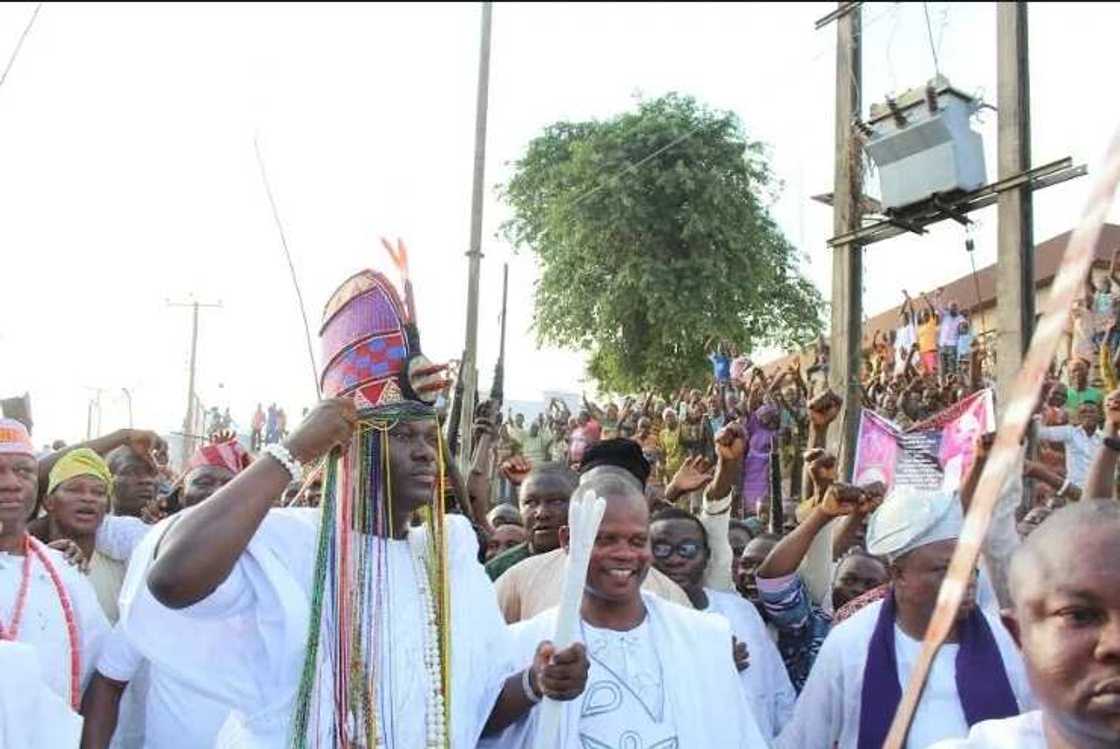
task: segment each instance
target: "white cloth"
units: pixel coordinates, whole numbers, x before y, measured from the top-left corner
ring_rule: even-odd
[[[0,749],[57,749],[61,747],[78,747],[83,723],[82,718],[71,709],[69,701],[60,697],[46,682],[41,668],[38,649],[23,643],[12,641],[0,641]]]
[[[318,509],[285,509],[270,511],[226,581],[203,601],[177,612],[155,602],[144,582],[162,527],[145,537],[132,559],[121,602],[122,616],[130,641],[160,670],[206,697],[234,708],[217,741],[218,746],[283,747],[286,743],[305,653],[319,518]],[[508,633],[497,610],[493,587],[477,560],[477,538],[464,518],[448,515],[450,580],[452,605],[452,688],[450,732],[454,749],[474,747],[507,676],[515,670],[509,660]],[[426,728],[424,702],[427,675],[423,667],[421,605],[407,541],[370,540],[371,555],[379,544],[386,544],[384,606],[387,621],[372,629],[383,635],[383,661],[377,673],[383,727],[389,734],[388,746],[410,747],[423,745]],[[330,724],[329,688],[320,695],[318,724],[328,731]],[[330,656],[325,627],[320,646],[320,670]]]
[[[230,713],[229,706],[209,698],[184,684],[161,669],[153,669],[141,653],[128,640],[127,635],[118,625],[109,637],[97,666],[98,672],[111,680],[129,683],[122,698],[117,728],[110,747],[125,749],[140,747],[147,749],[190,749],[213,746],[220,729]]]
[[[17,641],[34,647],[37,651],[42,676],[48,686],[67,704],[71,704],[71,652],[65,617],[61,602],[48,572],[37,556],[31,556],[30,578],[25,607]],[[110,625],[88,580],[53,549],[45,549],[67,592],[75,617],[80,649],[80,685],[83,690],[88,683]],[[10,626],[25,557],[0,552],[0,620]],[[8,678],[8,674],[0,670],[0,682]]]
[[[1066,477],[1073,486],[1084,488],[1092,462],[1103,441],[1103,432],[1098,429],[1089,437],[1081,426],[1067,425],[1059,426],[1038,426],[1037,437],[1044,441],[1062,443],[1065,447]]]
[[[791,722],[777,740],[777,746],[787,749],[804,749],[810,747],[849,749],[857,748],[863,676],[872,635],[883,601],[877,601],[867,606],[845,621],[834,627],[824,642],[800,696]],[[936,659],[912,726],[907,746],[913,749],[923,749],[936,740],[965,736],[966,728],[955,685],[955,650],[943,645]],[[1012,690],[1021,709],[1033,709],[1034,703],[1022,660],[1011,638],[999,620],[982,611],[1000,651]],[[900,686],[907,684],[917,652],[917,642],[908,637],[899,637],[897,627],[895,641]]]
[[[135,548],[153,527],[145,523],[137,517],[125,516],[106,515],[99,526],[95,538],[95,550],[111,559],[123,562],[128,562]]]
[[[1043,713],[1039,709],[1006,719],[983,721],[974,725],[966,738],[945,740],[934,744],[930,749],[1046,749],[1046,741],[1043,726]]]
[[[107,638],[96,666],[98,673],[110,679],[127,684],[118,704],[117,723],[109,749],[141,749],[145,747],[146,717],[150,709],[148,704],[151,672],[150,666],[129,643],[119,623],[119,596],[131,554],[151,527],[135,517],[106,515],[98,528],[90,577],[102,606],[114,627]],[[161,736],[199,736],[195,721],[186,724],[193,730],[183,733],[162,732]],[[151,747],[206,746],[210,744],[187,744],[181,743],[147,744]],[[191,695],[179,696],[179,704],[193,706]],[[154,724],[158,727],[164,724],[161,713],[156,711]],[[95,577],[96,563],[104,569],[100,581]],[[112,606],[107,608],[106,598],[111,592]]]
[[[733,635],[738,641],[746,644],[749,656],[749,667],[740,676],[760,728],[766,737],[776,737],[792,716],[797,697],[780,654],[772,639],[762,618],[753,604],[736,594],[706,589],[709,605],[707,611],[721,615],[729,622]]]
[[[641,746],[645,749],[716,747],[723,749],[742,749],[769,746],[756,721],[732,658],[731,630],[726,620],[719,616],[688,609],[643,591],[650,636],[664,675],[663,682],[666,714],[672,718],[676,744],[640,744],[640,737],[627,733],[626,715],[621,713],[614,729],[615,742],[606,744],[589,743],[581,740],[584,718],[595,718],[595,730],[601,733],[606,730],[602,715],[613,692],[607,680],[598,680],[594,660],[584,694],[563,704],[560,732],[553,749],[594,749]],[[557,610],[553,608],[512,626],[520,662],[528,660],[540,640],[554,638]],[[540,711],[537,707],[500,734],[479,743],[480,749],[527,749],[534,746],[536,726]]]
[[[581,634],[586,644],[590,664],[579,728],[581,742],[584,746],[613,748],[628,743],[637,747],[674,746],[678,740],[675,723],[665,692],[665,674],[647,618],[636,628],[623,632],[583,625]]]

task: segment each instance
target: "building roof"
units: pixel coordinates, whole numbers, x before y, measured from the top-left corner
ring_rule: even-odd
[[[962,309],[972,315],[994,309],[996,300],[996,265],[992,264],[977,271],[974,278],[972,274],[965,275],[942,287],[945,299],[957,301]],[[1034,270],[1036,290],[1048,286],[1056,274],[1072,231],[1066,231],[1035,246]],[[870,348],[875,331],[887,332],[898,327],[901,308],[900,304],[882,311],[865,321],[863,327],[863,348]],[[1106,223],[1103,227],[1095,251],[1095,267],[1106,267],[1111,263],[1113,251],[1120,249],[1120,225]],[[789,366],[796,354],[790,354],[761,366],[769,374]],[[918,294],[912,291],[916,304],[920,303]],[[935,289],[927,289],[926,294],[932,293]]]

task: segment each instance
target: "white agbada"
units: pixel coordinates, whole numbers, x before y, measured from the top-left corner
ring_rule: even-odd
[[[1043,714],[1040,709],[1005,719],[982,721],[973,726],[967,738],[946,740],[936,744],[930,749],[1046,749],[1047,745],[1043,725]]]
[[[652,749],[703,747],[742,749],[769,746],[754,717],[732,657],[731,631],[726,618],[688,609],[642,591],[648,615],[640,626],[628,632],[609,632],[583,624],[580,639],[586,642],[590,664],[587,686],[580,697],[562,704],[561,735],[554,749],[614,749],[619,746]],[[538,643],[554,635],[556,608],[511,626],[520,660],[531,658]],[[480,741],[479,749],[533,749],[539,709],[535,709],[496,737]]]
[[[871,640],[883,602],[877,600],[832,629],[823,644],[800,696],[791,722],[778,738],[777,746],[789,749],[837,746],[841,749],[856,749],[858,741],[863,676]],[[957,692],[955,678],[955,657],[959,646],[947,644],[940,649],[935,659],[908,737],[907,747],[924,749],[939,740],[966,736],[968,728]],[[1000,621],[981,609],[999,649],[1011,688],[1021,710],[1032,708],[1034,703],[1022,660],[1013,642]],[[920,642],[907,636],[895,626],[895,653],[900,686],[907,684],[920,648]]]
[[[162,669],[152,667],[144,657],[129,641],[126,633],[118,626],[109,635],[96,670],[108,679],[129,683],[121,699],[117,726],[110,749],[192,749],[212,746],[230,711],[229,706],[207,697],[177,681]]]
[[[71,654],[65,617],[61,602],[48,571],[39,558],[32,553],[30,560],[30,578],[26,601],[17,641],[33,647],[37,650],[40,672],[47,685],[69,706],[71,699]],[[68,594],[74,613],[80,647],[80,684],[82,691],[88,683],[110,625],[88,580],[58,552],[48,548],[46,553]],[[6,626],[10,625],[21,577],[25,557],[0,552],[0,619]],[[8,674],[0,670],[0,680],[8,679]]]
[[[759,725],[765,737],[776,737],[792,717],[797,697],[778,649],[770,637],[765,623],[754,605],[738,595],[705,588],[709,603],[708,612],[719,614],[727,620],[736,639],[747,645],[750,666],[739,674]]]
[[[306,647],[314,562],[320,514],[318,509],[271,510],[227,579],[211,596],[186,609],[173,611],[157,603],[146,587],[147,572],[164,529],[159,526],[136,549],[122,593],[122,620],[130,640],[152,664],[191,689],[232,708],[216,746],[286,747]],[[450,733],[454,749],[474,748],[506,677],[515,670],[509,659],[509,635],[497,608],[493,586],[477,559],[477,538],[464,517],[448,516],[450,582],[452,594],[452,683]],[[421,604],[407,540],[373,541],[387,544],[384,598],[387,621],[382,628],[382,659],[377,690],[388,747],[422,746],[426,733],[424,695],[428,680],[423,666]],[[330,724],[329,688],[320,695],[318,724],[327,729]],[[320,666],[325,674],[329,654],[324,637],[320,644]],[[413,529],[409,535],[415,537],[424,531]]]
[[[40,668],[37,648],[18,642],[0,640],[0,749],[56,749],[60,747],[78,747],[80,740],[83,722],[81,717],[72,710],[68,700],[64,700],[46,684]]]

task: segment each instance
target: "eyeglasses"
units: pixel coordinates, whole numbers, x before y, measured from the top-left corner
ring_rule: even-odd
[[[672,556],[674,552],[682,558],[691,560],[697,557],[701,551],[702,547],[700,543],[693,541],[686,541],[675,545],[666,543],[657,543],[652,545],[652,552],[654,557],[662,560],[667,559]]]

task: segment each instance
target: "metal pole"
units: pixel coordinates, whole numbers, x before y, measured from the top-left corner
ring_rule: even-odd
[[[199,304],[196,300],[192,305],[192,333],[188,382],[187,410],[184,423],[184,432],[188,434],[193,433],[194,417],[194,400],[197,345]],[[186,464],[192,452],[192,441],[188,438],[183,439],[182,465]]]
[[[482,2],[481,35],[477,92],[474,170],[472,196],[472,211],[470,232],[467,305],[465,357],[462,363],[460,376],[464,378],[463,404],[460,428],[460,460],[465,467],[470,464],[473,448],[471,440],[477,388],[477,349],[478,303],[484,187],[485,159],[490,51],[491,10],[492,2]]]
[[[833,247],[831,331],[830,387],[845,400],[838,427],[839,456],[844,474],[850,480],[862,401],[860,382],[862,351],[862,246],[855,242]],[[863,156],[853,145],[853,121],[860,114],[861,86],[861,8],[857,6],[838,18],[834,184],[834,231],[836,237],[859,228],[859,205],[862,193],[862,179],[859,160]],[[840,3],[841,8],[850,4]]]

